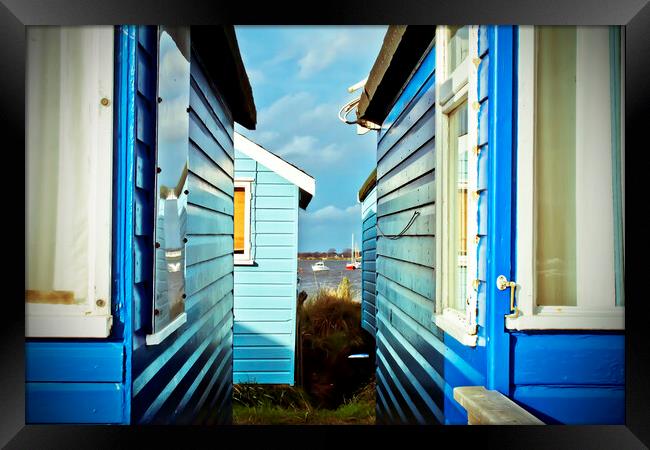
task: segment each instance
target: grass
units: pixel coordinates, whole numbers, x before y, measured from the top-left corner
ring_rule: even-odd
[[[374,380],[364,386],[351,398],[335,409],[320,409],[312,407],[308,400],[307,394],[299,387],[263,385],[236,385],[233,400],[233,424],[239,425],[375,425],[375,400],[374,395],[375,385]]]

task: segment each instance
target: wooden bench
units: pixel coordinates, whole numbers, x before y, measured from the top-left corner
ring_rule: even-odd
[[[453,388],[453,393],[454,399],[468,412],[468,425],[543,425],[544,423],[501,393],[495,390],[488,390],[481,386],[467,386]]]

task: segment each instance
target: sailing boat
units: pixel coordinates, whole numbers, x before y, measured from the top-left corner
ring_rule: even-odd
[[[351,270],[360,269],[361,267],[361,262],[357,261],[357,251],[354,245],[354,234],[352,234],[352,245],[351,249],[350,262],[345,266],[346,270]]]

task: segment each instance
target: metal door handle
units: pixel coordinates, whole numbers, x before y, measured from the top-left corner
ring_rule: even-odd
[[[510,318],[517,318],[520,314],[519,310],[514,306],[515,297],[516,283],[512,281],[508,281],[504,275],[499,275],[496,281],[497,288],[502,291],[510,287],[510,311],[512,312],[505,317]]]

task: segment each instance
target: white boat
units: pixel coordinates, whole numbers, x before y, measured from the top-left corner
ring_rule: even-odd
[[[313,271],[313,272],[326,271],[330,270],[330,268],[325,265],[323,261],[321,261],[316,263],[311,266]]]

